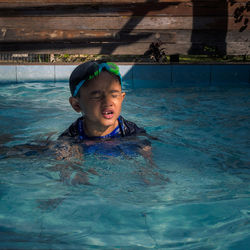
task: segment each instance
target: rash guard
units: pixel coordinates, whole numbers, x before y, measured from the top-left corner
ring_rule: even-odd
[[[118,126],[109,134],[104,136],[96,137],[89,137],[85,134],[83,126],[83,121],[84,117],[81,117],[77,119],[74,123],[72,123],[70,127],[61,134],[59,138],[68,137],[74,138],[80,140],[80,141],[87,140],[93,140],[113,138],[129,136],[134,135],[145,134],[146,132],[143,128],[139,128],[135,123],[125,120],[122,116],[119,116],[118,121]]]
[[[90,137],[86,135],[84,131],[83,124],[84,117],[78,118],[75,122],[71,124],[69,128],[60,135],[59,139],[67,138],[71,138],[82,145],[84,153],[91,154],[96,154],[110,156],[118,156],[123,155],[132,156],[137,155],[142,148],[152,144],[146,139],[140,139],[136,138],[136,135],[146,135],[146,131],[142,128],[140,128],[134,123],[124,119],[122,116],[119,116],[118,121],[118,125],[112,132],[107,135],[98,137]]]

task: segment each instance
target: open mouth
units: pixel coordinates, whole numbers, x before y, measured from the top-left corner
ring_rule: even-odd
[[[107,110],[102,112],[103,117],[107,119],[111,119],[113,117],[114,113],[112,110]]]

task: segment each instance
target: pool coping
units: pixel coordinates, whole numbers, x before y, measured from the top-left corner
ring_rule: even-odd
[[[174,87],[197,86],[250,86],[250,64],[179,64],[166,64],[128,63],[117,63],[124,80],[124,86],[130,88],[155,88]],[[7,83],[41,82],[48,82],[52,83],[63,82],[67,82],[72,71],[79,64],[63,64],[0,64],[0,84]]]

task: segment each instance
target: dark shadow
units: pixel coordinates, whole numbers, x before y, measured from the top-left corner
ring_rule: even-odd
[[[66,49],[69,50],[90,48],[90,54],[95,54],[97,53],[91,53],[91,49],[100,48],[102,50],[98,54],[111,54],[118,46],[133,44],[142,39],[148,37],[152,35],[152,33],[144,33],[137,35],[132,35],[130,41],[122,42],[118,42],[114,46],[114,39],[110,38],[97,38],[75,39],[58,39],[51,41],[33,41],[21,42],[23,41],[17,42],[0,42],[0,52],[23,52],[21,51],[29,52],[33,52],[46,51],[48,53],[60,53],[60,49],[62,52]],[[103,42],[107,42],[104,45]]]
[[[228,1],[226,0],[210,1],[212,2],[207,1],[193,0],[193,28],[191,38],[191,42],[192,44],[188,54],[199,55],[205,54],[210,55],[227,55],[227,46],[226,39],[228,27]],[[213,9],[215,14],[212,20],[211,16],[211,11],[205,11],[209,9],[207,8]],[[206,14],[209,13],[210,17]]]
[[[142,16],[146,14],[150,11],[158,11],[168,7],[172,5],[177,5],[181,2],[177,1],[169,2],[160,2],[157,0],[147,0],[144,2],[133,3],[129,4],[125,3],[101,4],[94,3],[88,4],[66,4],[43,6],[39,6],[13,7],[4,7],[0,8],[0,17],[9,17],[46,16],[78,16],[83,14],[91,16],[104,16],[111,13],[111,16],[114,16],[118,14],[125,15],[132,12],[132,16]]]

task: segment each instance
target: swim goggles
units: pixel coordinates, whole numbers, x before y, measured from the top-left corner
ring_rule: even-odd
[[[76,86],[74,92],[73,97],[77,96],[77,94],[79,90],[84,83],[85,82],[92,79],[100,74],[103,69],[104,69],[113,74],[119,77],[121,83],[122,85],[122,78],[117,65],[111,62],[107,62],[98,64],[93,65],[96,67],[91,67],[90,71],[93,71],[89,73],[88,74],[88,78],[80,81]]]

